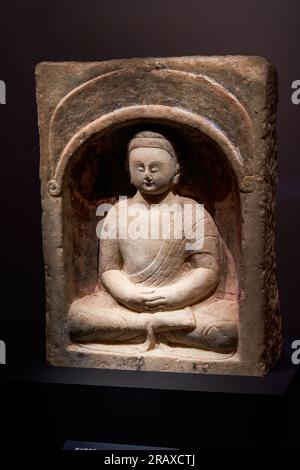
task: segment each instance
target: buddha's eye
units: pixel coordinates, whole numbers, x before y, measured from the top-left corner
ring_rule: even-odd
[[[152,167],[151,170],[152,173],[155,173],[159,171],[159,168],[157,167]]]

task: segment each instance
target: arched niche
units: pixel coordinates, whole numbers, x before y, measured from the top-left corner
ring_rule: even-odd
[[[113,203],[121,196],[132,196],[136,189],[131,185],[127,168],[127,143],[135,133],[145,129],[163,133],[171,140],[177,151],[181,168],[181,177],[177,189],[181,195],[190,197],[204,204],[215,220],[225,244],[227,253],[228,275],[223,278],[224,289],[234,297],[239,296],[238,275],[240,259],[241,219],[239,192],[239,184],[241,177],[241,171],[238,160],[226,139],[216,133],[217,139],[190,123],[175,120],[174,116],[153,118],[144,116],[128,119],[108,122],[108,126],[94,127],[95,132],[85,133],[86,140],[75,138],[65,153],[68,158],[61,159],[60,188],[63,205],[63,247],[66,278],[66,291],[68,302],[90,293],[95,289],[98,278],[98,255],[99,241],[96,236],[96,226],[100,219],[96,217],[96,209],[99,204],[106,202]],[[232,151],[229,156],[224,149]],[[216,131],[212,127],[211,134]]]

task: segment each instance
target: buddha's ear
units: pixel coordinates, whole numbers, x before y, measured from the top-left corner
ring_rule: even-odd
[[[173,176],[173,181],[174,185],[178,184],[180,177],[180,167],[178,163],[176,163],[174,177]]]

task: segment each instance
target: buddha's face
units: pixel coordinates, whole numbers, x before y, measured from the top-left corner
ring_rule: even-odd
[[[129,168],[132,184],[142,193],[156,195],[164,193],[171,189],[177,182],[179,175],[179,166],[166,150],[158,148],[146,148],[142,147],[131,150],[129,157]]]

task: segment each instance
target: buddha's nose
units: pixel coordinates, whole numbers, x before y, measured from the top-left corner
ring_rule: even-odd
[[[145,176],[145,181],[148,182],[152,181],[152,177],[151,174],[147,173]]]

